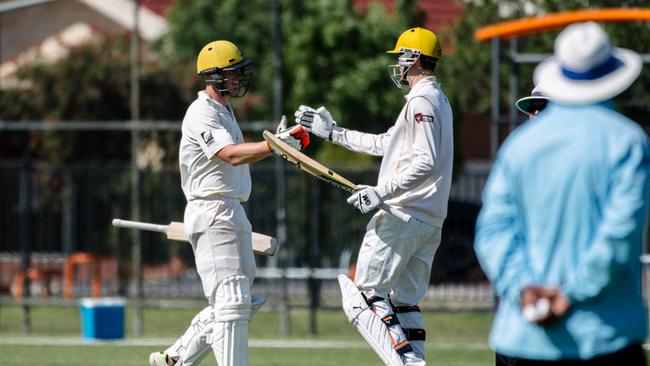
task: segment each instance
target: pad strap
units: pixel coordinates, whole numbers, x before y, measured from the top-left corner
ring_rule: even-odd
[[[404,329],[405,328],[402,329],[405,335],[407,340],[412,341],[425,341],[426,339],[426,331],[423,329]]]
[[[404,340],[404,341],[394,346],[395,351],[400,355],[404,355],[405,353],[412,352],[413,350],[408,340]]]
[[[390,327],[394,325],[400,325],[400,323],[397,317],[393,314],[392,314],[382,318],[382,320],[387,327]]]
[[[417,312],[421,312],[420,306],[416,305],[394,306],[393,304],[393,311],[396,313],[400,313]]]
[[[373,296],[369,298],[366,298],[366,302],[368,305],[372,305],[372,304],[377,302],[385,300],[384,299],[384,298],[377,296]],[[365,299],[365,294],[364,297]]]

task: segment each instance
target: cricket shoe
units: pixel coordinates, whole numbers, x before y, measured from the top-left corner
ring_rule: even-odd
[[[403,362],[404,366],[424,366],[426,365],[425,361],[416,356],[414,352],[407,352],[403,357]]]
[[[165,352],[161,351],[157,352],[154,352],[150,354],[149,358],[149,362],[150,366],[174,366],[175,362],[176,361],[171,358],[169,358]]]

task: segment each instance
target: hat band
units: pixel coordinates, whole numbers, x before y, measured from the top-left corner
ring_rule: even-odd
[[[562,71],[563,75],[570,79],[577,80],[590,80],[597,79],[612,72],[617,69],[622,65],[621,61],[612,54],[606,61],[599,65],[591,69],[584,72],[576,72],[562,67]]]

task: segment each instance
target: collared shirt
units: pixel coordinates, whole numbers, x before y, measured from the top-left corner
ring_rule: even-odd
[[[483,194],[483,206],[477,223],[475,246],[477,256],[496,293],[501,297],[490,338],[490,347],[507,356],[541,360],[584,359],[615,352],[631,344],[643,342],[647,335],[647,318],[641,291],[641,264],[639,260],[648,217],[648,204],[650,165],[650,147],[647,137],[638,125],[602,104],[570,107],[551,103],[539,116],[515,130],[501,148]],[[523,320],[519,298],[521,289],[529,284],[559,286],[573,304],[567,315],[546,328]]]
[[[395,123],[388,131],[382,134],[372,134],[336,127],[333,132],[332,138],[334,142],[353,151],[379,156],[383,156],[378,179],[377,190],[386,203],[420,220],[441,228],[447,213],[447,207],[450,191],[453,160],[453,116],[449,102],[436,81],[435,77],[431,76],[420,80],[405,97],[406,102]]]
[[[182,189],[188,202],[195,199],[208,199],[220,196],[244,202],[248,199],[251,191],[251,178],[248,164],[234,166],[218,158],[216,154],[226,145],[244,143],[241,130],[229,106],[224,106],[209,97],[204,91],[200,91],[197,98],[188,108],[182,124],[182,136],[180,146],[179,157]]]

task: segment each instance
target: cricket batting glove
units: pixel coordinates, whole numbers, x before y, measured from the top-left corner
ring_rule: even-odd
[[[358,209],[364,214],[368,213],[378,207],[383,201],[375,187],[367,186],[359,186],[359,189],[352,194],[347,200],[348,203],[354,206]]]
[[[331,141],[332,139],[332,132],[336,124],[336,123],[328,110],[322,106],[316,110],[308,106],[302,105],[294,113],[296,123],[302,125],[310,132],[323,139]]]
[[[308,146],[310,141],[309,136],[308,130],[304,127],[300,125],[296,125],[277,133],[275,136],[295,149],[300,151]]]
[[[285,131],[287,128],[287,119],[285,115],[282,115],[281,119],[276,129],[276,135],[283,131]]]

